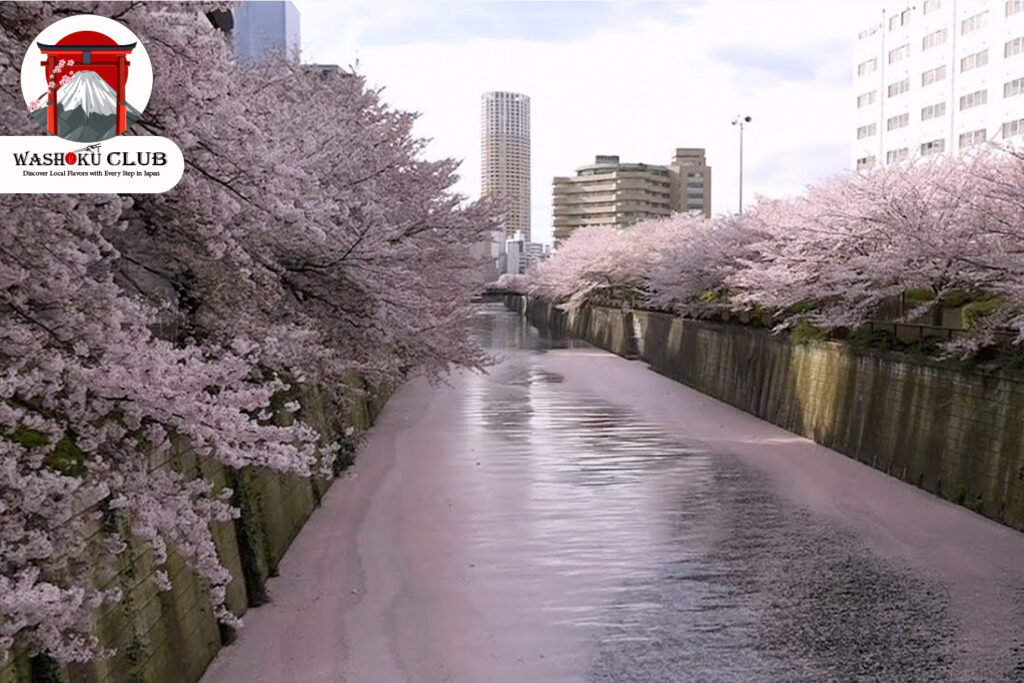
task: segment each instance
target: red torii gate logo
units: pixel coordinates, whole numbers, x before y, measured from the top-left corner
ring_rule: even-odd
[[[93,31],[77,31],[63,38],[56,45],[36,44],[47,59],[40,64],[45,67],[47,83],[54,83],[55,69],[60,59],[69,64],[64,71],[68,77],[79,71],[93,71],[115,90],[117,99],[116,110],[116,136],[127,130],[127,102],[124,97],[129,65],[127,57],[138,43],[119,45],[112,39],[101,33]],[[48,92],[47,109],[47,130],[54,135],[58,134],[57,88],[50,88]]]
[[[149,98],[152,82],[152,72],[147,52],[133,32],[115,20],[94,15],[77,15],[59,21],[44,29],[33,43],[23,63],[22,86],[31,116],[51,134],[70,140],[87,143],[99,142],[122,134],[138,119]]]

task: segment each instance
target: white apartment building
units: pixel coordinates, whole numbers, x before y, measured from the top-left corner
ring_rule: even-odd
[[[1024,134],[1024,0],[921,0],[892,4],[859,34],[854,53],[855,122],[852,139],[852,168],[859,169],[929,154],[956,153],[987,141],[999,142]]]
[[[481,190],[483,196],[495,196],[502,200],[505,206],[505,232],[508,237],[519,231],[529,242],[531,217],[530,204],[530,98],[523,94],[508,92],[488,92],[481,95]]]

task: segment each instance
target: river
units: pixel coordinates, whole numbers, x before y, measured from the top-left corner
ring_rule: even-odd
[[[396,393],[369,434],[352,471],[333,486],[286,556],[269,587],[272,603],[249,612],[239,640],[221,651],[204,678],[205,683],[345,681],[363,683],[862,681],[1024,681],[1024,536],[652,373],[642,362],[625,360],[580,343],[545,339],[521,319],[497,305],[480,305],[476,332],[499,360],[485,375],[459,371],[439,386],[414,378]]]

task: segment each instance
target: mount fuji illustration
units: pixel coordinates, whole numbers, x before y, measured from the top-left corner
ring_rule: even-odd
[[[117,102],[115,90],[101,77],[95,71],[79,70],[74,73],[70,82],[57,91],[58,129],[60,137],[71,140],[91,143],[113,138],[116,134]],[[45,106],[30,113],[44,128],[46,127],[47,107]],[[126,117],[129,128],[142,114],[128,103]]]

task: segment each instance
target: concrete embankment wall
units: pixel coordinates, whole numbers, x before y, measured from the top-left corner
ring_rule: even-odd
[[[96,633],[105,647],[117,650],[110,659],[59,667],[50,660],[17,653],[0,668],[0,683],[192,683],[198,680],[223,643],[233,636],[219,626],[204,588],[194,573],[172,552],[167,563],[173,588],[162,593],[149,579],[154,569],[150,551],[119,524],[129,547],[116,559],[118,572],[113,581],[122,589],[123,599],[98,616]],[[214,532],[221,560],[234,576],[228,590],[228,606],[237,615],[268,600],[264,582],[276,573],[278,563],[330,485],[330,480],[294,476],[253,469],[233,471],[217,463],[195,457],[184,442],[178,446],[169,462],[153,464],[193,476],[201,473],[216,484],[234,490],[234,503],[242,512],[240,519],[216,525]],[[367,429],[383,405],[384,399],[356,401],[341,415],[326,396],[314,389],[304,389],[299,396],[303,418],[331,437],[348,425],[359,431]],[[351,452],[338,457],[351,458]]]
[[[1012,375],[960,369],[900,354],[853,348],[836,342],[797,346],[786,337],[743,325],[682,319],[667,314],[589,306],[569,315],[546,301],[509,296],[506,305],[524,314],[532,324],[551,334],[578,337],[622,356],[643,358],[656,371],[718,399],[917,486],[1019,530],[1024,530],[1024,380]]]

